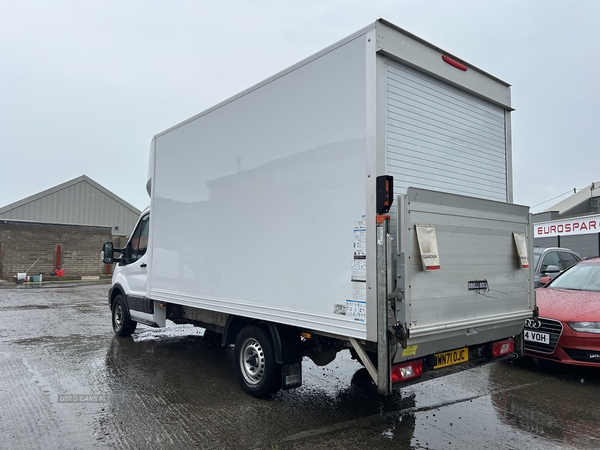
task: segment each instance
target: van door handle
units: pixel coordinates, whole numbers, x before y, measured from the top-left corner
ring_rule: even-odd
[[[146,268],[147,266],[147,264],[146,263],[142,263],[141,265],[140,263],[140,268]]]

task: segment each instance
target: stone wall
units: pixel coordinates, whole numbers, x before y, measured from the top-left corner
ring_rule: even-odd
[[[68,275],[99,275],[105,273],[105,266],[100,259],[103,242],[112,240],[117,248],[126,244],[126,239],[121,236],[111,236],[111,227],[101,227],[51,224],[27,222],[6,221],[0,220],[0,276],[9,277],[25,271],[39,258],[27,275],[34,275],[38,274],[49,275],[55,268],[55,263],[57,255],[57,246],[60,245],[61,265]]]

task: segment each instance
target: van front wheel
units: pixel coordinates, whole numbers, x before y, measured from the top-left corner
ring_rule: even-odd
[[[131,336],[134,332],[138,322],[131,320],[131,319],[123,298],[121,294],[118,294],[114,299],[112,307],[112,324],[114,333],[118,336],[125,337]]]
[[[269,332],[261,326],[250,325],[244,328],[237,337],[234,350],[234,369],[236,377],[243,391],[255,397],[261,398],[269,396],[280,390],[282,385],[282,367],[276,364],[272,339]]]

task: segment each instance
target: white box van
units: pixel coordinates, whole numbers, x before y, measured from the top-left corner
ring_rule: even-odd
[[[224,345],[235,344],[235,372],[243,390],[258,397],[301,385],[301,362],[304,356],[325,365],[347,348],[368,368],[380,393],[387,394],[404,383],[523,354],[521,335],[525,319],[534,316],[535,302],[529,257],[532,253],[532,230],[528,207],[512,204],[510,88],[507,83],[381,19],[360,31],[239,94],[153,137],[147,186],[151,207],[143,213],[124,250],[104,244],[105,263],[117,261],[109,300],[116,334],[131,335],[137,322],[164,327],[167,320],[197,325],[219,335]]]

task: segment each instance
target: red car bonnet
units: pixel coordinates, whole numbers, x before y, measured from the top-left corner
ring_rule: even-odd
[[[600,292],[581,291],[561,289],[539,288],[536,291],[536,303],[539,309],[539,313],[540,317],[551,318],[567,322],[587,321],[592,322],[600,322]]]

